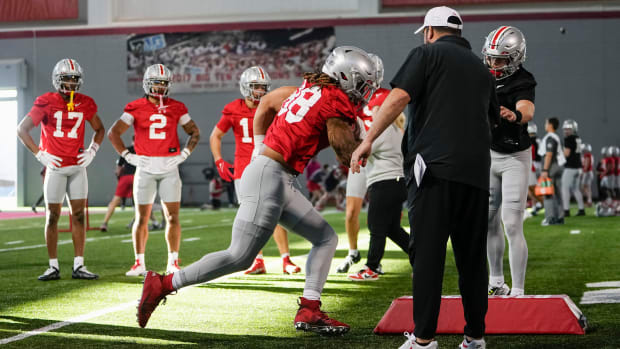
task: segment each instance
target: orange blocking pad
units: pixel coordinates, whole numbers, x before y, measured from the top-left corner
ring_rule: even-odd
[[[543,295],[539,296],[489,296],[486,320],[486,334],[585,334],[586,324],[586,318],[567,295]],[[378,334],[401,334],[405,332],[412,332],[414,327],[413,318],[413,297],[405,296],[394,300],[373,331]],[[437,330],[437,334],[462,334],[465,324],[461,296],[443,296],[442,298]]]

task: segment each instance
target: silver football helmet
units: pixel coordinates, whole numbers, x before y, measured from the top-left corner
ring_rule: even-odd
[[[170,87],[172,83],[172,74],[170,70],[162,64],[155,64],[148,67],[145,71],[143,78],[143,89],[146,94],[155,97],[167,97],[169,93]]]
[[[60,92],[68,94],[72,91],[78,92],[83,82],[83,70],[76,60],[65,58],[55,64],[52,74],[52,82],[55,89]]]
[[[368,53],[368,56],[374,61],[376,68],[376,72],[377,76],[376,80],[377,88],[379,88],[384,78],[384,67],[382,59],[377,55],[372,53]]]
[[[244,98],[248,98],[256,102],[270,90],[271,86],[271,79],[267,72],[260,66],[252,66],[244,71],[240,76],[239,85],[241,94]],[[255,87],[262,86],[264,87],[264,91]]]
[[[322,72],[328,75],[337,81],[340,87],[348,96],[351,102],[367,104],[377,87],[377,71],[375,63],[364,50],[351,46],[342,46],[334,49],[327,58],[322,68]]]
[[[614,146],[608,146],[606,147],[606,151],[604,155],[604,156],[609,157],[614,156]]]
[[[565,132],[567,131],[568,133],[573,134],[577,134],[578,129],[578,125],[577,122],[571,119],[568,119],[564,121],[562,127]]]
[[[607,156],[608,148],[607,146],[603,146],[601,149],[601,155],[602,157],[606,157]]]
[[[527,130],[528,134],[536,134],[537,132],[537,125],[533,123],[529,123],[527,127]]]
[[[591,153],[592,149],[592,146],[589,144],[584,143],[583,145],[582,143],[582,153]]]
[[[503,79],[515,73],[526,58],[526,42],[523,33],[515,27],[509,26],[502,26],[492,31],[486,38],[482,51],[484,62],[497,80]],[[506,59],[506,64],[502,66],[494,66],[495,59]]]
[[[616,146],[612,146],[609,148],[612,148],[612,152],[613,156],[617,156],[616,157],[620,156],[620,147]]]

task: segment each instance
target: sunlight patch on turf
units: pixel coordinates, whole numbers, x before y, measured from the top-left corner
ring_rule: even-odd
[[[99,341],[121,343],[149,344],[154,345],[186,345],[190,344],[194,345],[197,343],[174,340],[158,339],[158,338],[126,336],[124,337],[111,335],[89,334],[59,332],[58,332],[48,332],[40,336],[53,337],[59,337],[59,339],[65,338],[70,339],[76,339],[94,341]]]

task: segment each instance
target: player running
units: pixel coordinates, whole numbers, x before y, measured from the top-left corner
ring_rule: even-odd
[[[344,164],[349,164],[351,154],[360,141],[355,119],[356,111],[366,103],[374,91],[376,77],[374,64],[365,52],[355,47],[338,47],[330,54],[320,73],[306,73],[301,87],[283,87],[275,90],[263,98],[256,113],[254,124],[254,139],[256,152],[260,154],[246,169],[240,183],[240,195],[241,203],[233,224],[231,246],[226,250],[208,254],[193,264],[171,275],[164,276],[149,271],[146,276],[137,316],[140,327],[145,326],[153,311],[164,297],[177,289],[206,281],[247,268],[256,254],[266,243],[278,223],[308,239],[313,244],[306,265],[306,279],[303,295],[298,302],[300,306],[294,321],[295,329],[328,334],[339,334],[349,331],[349,325],[330,318],[320,308],[320,298],[337,245],[337,236],[333,229],[294,185],[296,176],[302,172],[312,157],[331,144],[340,162]]]
[[[253,124],[254,116],[261,98],[268,92],[271,86],[271,80],[267,72],[261,66],[254,66],[245,70],[241,75],[239,83],[241,93],[244,98],[235,100],[224,107],[220,121],[213,129],[210,138],[210,144],[216,167],[222,179],[229,182],[233,181],[238,198],[240,192],[239,183],[245,169],[250,162],[254,147],[253,134]],[[289,274],[299,273],[301,269],[290,260],[287,231],[277,224],[273,236],[281,255],[284,273]],[[234,166],[226,162],[221,156],[221,143],[223,137],[227,132],[232,127],[235,138],[235,157]],[[244,274],[265,274],[266,270],[262,251],[259,251],[252,266]],[[229,171],[234,167],[234,172]]]
[[[44,281],[60,279],[60,269],[57,257],[58,223],[64,198],[66,194],[71,214],[72,234],[75,255],[72,275],[73,279],[97,279],[98,275],[87,270],[84,265],[84,252],[86,231],[84,226],[85,210],[88,193],[88,182],[86,168],[93,160],[105,134],[104,127],[97,113],[97,106],[92,98],[78,92],[83,82],[83,71],[77,61],[65,57],[55,65],[52,75],[52,83],[57,92],[49,92],[39,96],[28,114],[18,126],[17,133],[21,141],[46,168],[43,188],[46,205],[46,215],[45,236],[49,259],[49,268],[37,279]],[[95,133],[88,149],[84,149],[85,120],[91,125]],[[38,147],[31,136],[30,131],[41,123],[40,143]]]
[[[120,119],[116,121],[108,133],[109,138],[116,151],[129,163],[137,167],[134,177],[133,193],[136,210],[136,219],[132,228],[133,245],[135,254],[135,263],[125,275],[130,276],[140,276],[146,272],[145,259],[145,250],[148,237],[148,223],[155,197],[158,191],[162,202],[166,224],[165,232],[168,251],[167,273],[179,270],[178,261],[181,233],[179,214],[182,184],[179,174],[178,165],[185,161],[197,145],[200,138],[200,130],[191,118],[185,104],[168,97],[172,78],[170,70],[161,64],[153,64],[146,69],[143,80],[144,97],[127,104]],[[133,125],[135,138],[134,145],[136,154],[130,153],[120,136]],[[181,150],[176,126],[180,124],[189,136],[185,148]]]

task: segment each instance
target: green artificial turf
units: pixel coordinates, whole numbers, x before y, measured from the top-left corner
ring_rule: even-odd
[[[284,276],[276,244],[271,240],[264,249],[269,274],[246,276],[240,273],[202,285],[183,289],[155,311],[146,329],[138,328],[135,318],[135,302],[141,293],[141,278],[131,278],[123,275],[134,262],[130,231],[125,226],[131,218],[132,211],[117,212],[110,223],[108,232],[89,231],[85,257],[86,266],[101,276],[97,281],[71,280],[73,250],[70,233],[60,233],[59,257],[62,280],[42,283],[36,279],[47,267],[47,253],[45,247],[4,251],[0,252],[0,340],[67,320],[74,321],[70,325],[10,343],[5,347],[81,347],[188,346],[213,348],[398,348],[405,340],[404,336],[378,336],[372,332],[393,299],[411,293],[411,268],[405,254],[389,241],[382,265],[386,273],[376,282],[354,283],[334,270],[346,255],[348,247],[344,226],[344,213],[325,213],[326,218],[339,234],[339,245],[322,298],[323,307],[331,316],[352,326],[351,331],[342,337],[324,337],[309,333],[295,332],[293,320],[304,283],[305,258],[311,244],[294,234],[289,235],[292,260],[302,267],[302,274]],[[530,218],[524,223],[529,254],[526,290],[527,294],[568,294],[588,318],[590,328],[585,336],[566,335],[486,336],[488,348],[620,348],[620,304],[579,305],[579,300],[587,289],[586,282],[620,281],[620,218],[596,218],[590,209],[587,217],[568,217],[564,226],[540,227],[541,217]],[[182,242],[180,256],[182,265],[187,265],[208,253],[228,247],[234,210],[225,210],[217,212],[183,208],[180,219],[183,227]],[[44,244],[43,218],[0,220],[0,250]],[[163,231],[153,231],[149,238],[146,255],[147,268],[162,272],[165,268],[167,255]],[[458,294],[457,276],[452,253],[448,252],[443,289],[444,296]],[[439,335],[440,348],[456,348],[462,339],[459,335]],[[366,216],[362,212],[359,246],[365,258],[368,243],[368,232],[365,224]],[[104,215],[90,213],[91,225],[97,226]],[[505,275],[510,285],[510,275],[506,250]],[[354,272],[363,267],[364,260],[353,267]],[[570,234],[570,230],[579,230],[580,234]]]

